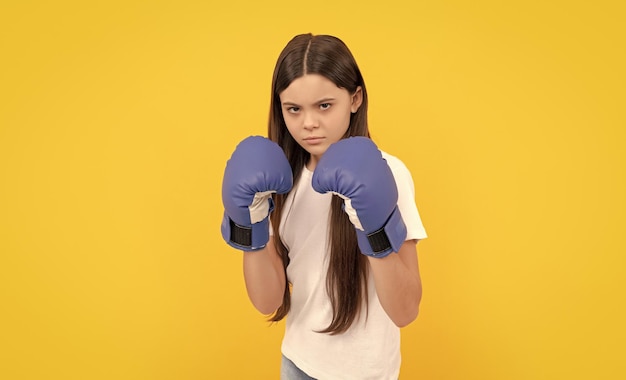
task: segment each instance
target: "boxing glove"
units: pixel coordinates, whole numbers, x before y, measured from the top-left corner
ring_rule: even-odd
[[[373,141],[365,137],[349,137],[330,145],[317,164],[312,179],[312,186],[319,193],[333,193],[344,199],[344,209],[356,230],[359,248],[364,255],[375,257],[385,257],[391,253],[398,251],[406,238],[407,230],[397,206],[398,194],[396,183],[390,168]]]
[[[239,143],[226,165],[222,186],[222,199],[224,207],[224,215],[221,227],[221,232],[224,239],[230,246],[245,251],[255,251],[265,247],[269,239],[269,215],[273,209],[272,193],[286,194],[292,188],[293,182],[291,167],[283,151],[277,144],[266,138],[259,136],[250,136]]]

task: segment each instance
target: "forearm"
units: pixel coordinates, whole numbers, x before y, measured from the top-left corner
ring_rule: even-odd
[[[399,252],[389,255],[384,258],[369,258],[370,267],[373,275],[378,298],[384,310],[397,326],[404,327],[416,319],[419,312],[419,306],[422,295],[422,286],[417,262],[416,245],[415,241],[407,241],[402,246]]]
[[[255,308],[264,314],[272,314],[282,303],[286,283],[284,267],[281,259],[273,248],[271,239],[269,244],[263,250],[248,252],[243,252],[243,266],[245,282],[248,295]]]

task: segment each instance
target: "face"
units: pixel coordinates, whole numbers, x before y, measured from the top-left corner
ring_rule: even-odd
[[[353,95],[345,89],[337,87],[334,83],[325,77],[317,74],[307,74],[293,81],[284,91],[279,94],[283,115],[287,128],[294,140],[310,154],[311,158],[307,165],[308,169],[313,170],[321,157],[331,144],[340,140],[344,135],[349,127],[351,114],[357,111],[362,101],[362,91],[359,86]]]

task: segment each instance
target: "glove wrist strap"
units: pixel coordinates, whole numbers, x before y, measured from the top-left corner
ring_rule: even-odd
[[[252,228],[243,226],[237,224],[229,218],[230,230],[230,243],[240,247],[250,249],[252,246]]]
[[[377,230],[371,233],[367,233],[357,230],[357,240],[362,253],[365,255],[378,258],[383,258],[394,252],[398,252],[404,242],[407,235],[407,230],[397,205],[383,226]]]
[[[367,239],[370,245],[372,251],[372,255],[375,256],[384,252],[393,249],[385,231],[384,226],[378,230],[374,232],[367,235]]]
[[[266,218],[260,222],[249,225],[242,225],[235,222],[225,213],[224,214],[221,227],[222,236],[228,245],[234,248],[245,251],[256,251],[262,249],[267,245],[269,238],[269,218]]]

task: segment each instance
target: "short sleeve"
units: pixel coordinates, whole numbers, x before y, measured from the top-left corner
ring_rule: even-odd
[[[410,172],[404,163],[400,159],[385,152],[382,152],[382,156],[387,162],[393,174],[398,191],[398,206],[403,220],[407,228],[407,235],[406,240],[418,240],[425,239],[427,235],[419,214],[415,200],[415,192],[414,183]]]

